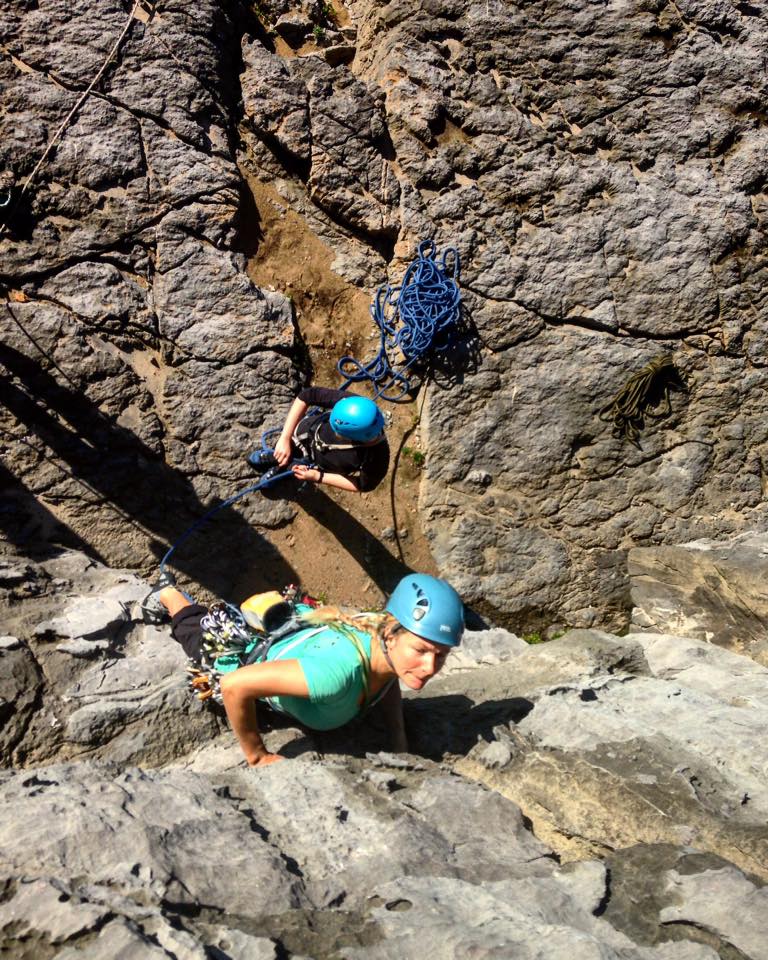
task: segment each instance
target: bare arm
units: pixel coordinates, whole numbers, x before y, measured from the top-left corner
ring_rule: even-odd
[[[390,734],[393,751],[398,752],[407,752],[409,748],[405,729],[402,705],[402,698],[399,683],[395,682],[391,686],[380,702],[380,707]]]
[[[275,456],[279,466],[285,466],[290,460],[292,451],[291,440],[296,428],[307,412],[308,404],[296,397],[291,405],[279,438],[275,446]]]
[[[360,493],[359,488],[348,478],[339,474],[322,472],[317,468],[311,468],[305,465],[297,464],[292,467],[294,475],[300,480],[306,480],[316,483],[339,488],[346,491]]]
[[[258,728],[256,709],[256,699],[272,696],[287,695],[308,698],[309,692],[305,678],[298,659],[255,664],[241,668],[222,677],[220,685],[226,713],[249,765],[258,766],[272,762],[278,755],[271,754],[267,751]]]

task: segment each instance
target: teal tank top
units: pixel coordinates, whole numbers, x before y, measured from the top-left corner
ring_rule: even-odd
[[[266,699],[274,708],[293,717],[311,729],[328,730],[342,726],[358,715],[365,706],[366,684],[366,669],[353,641],[331,625],[305,629],[273,645],[267,655],[267,661],[294,659],[298,660],[308,686],[309,698],[278,696]],[[367,632],[347,628],[355,635],[369,662],[371,655],[371,637]]]
[[[298,659],[307,684],[310,697],[277,696],[265,699],[273,708],[294,718],[311,729],[328,730],[343,726],[363,711],[367,689],[367,669],[353,641],[336,627],[329,625],[307,627],[275,643],[268,652],[266,661]],[[228,673],[240,667],[239,657],[233,655],[216,658],[215,667],[219,673]],[[357,639],[369,663],[371,655],[371,637],[367,632],[344,626]],[[311,609],[298,606],[299,613]]]

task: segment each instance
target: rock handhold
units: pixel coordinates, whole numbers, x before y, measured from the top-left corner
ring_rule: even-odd
[[[83,597],[70,600],[61,615],[41,623],[35,629],[35,635],[42,638],[51,636],[71,640],[98,641],[102,639],[114,643],[129,618],[125,605],[113,598],[95,597]]]
[[[704,640],[751,657],[768,666],[768,555],[768,533],[751,533],[728,540],[700,540],[684,544],[637,548],[629,551],[628,564],[633,604],[633,629],[639,632],[668,633]]]

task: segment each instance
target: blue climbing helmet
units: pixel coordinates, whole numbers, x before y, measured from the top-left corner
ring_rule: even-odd
[[[338,435],[360,442],[368,442],[380,436],[384,428],[384,418],[378,406],[371,399],[354,395],[350,395],[338,401],[330,411],[330,426]]]
[[[405,628],[418,636],[438,644],[454,647],[459,646],[464,628],[464,608],[459,595],[446,581],[424,574],[411,574],[401,580],[390,597],[385,609]]]

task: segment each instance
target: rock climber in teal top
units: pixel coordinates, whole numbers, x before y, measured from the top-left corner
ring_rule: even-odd
[[[381,700],[397,750],[407,750],[399,683],[418,691],[440,670],[450,650],[459,645],[464,627],[463,605],[457,593],[447,582],[424,574],[410,574],[402,579],[390,597],[383,612],[351,616],[329,606],[303,612],[303,628],[274,644],[262,661],[235,669],[221,677],[220,688],[228,718],[250,766],[263,766],[284,758],[266,750],[257,724],[256,701],[260,699],[312,729],[327,730],[341,726]],[[202,630],[200,624],[208,609],[192,602],[173,586],[160,590],[158,600],[172,617],[172,633],[191,658],[199,657]]]

